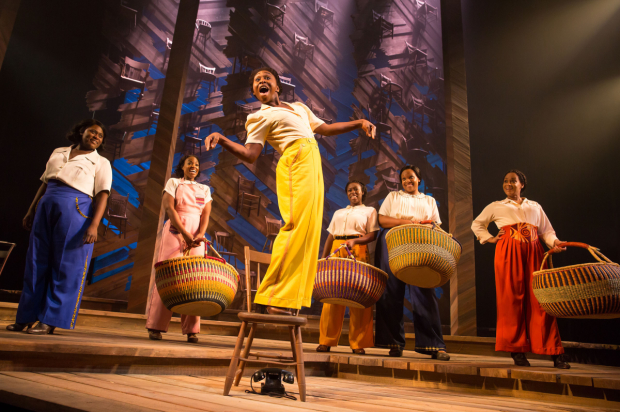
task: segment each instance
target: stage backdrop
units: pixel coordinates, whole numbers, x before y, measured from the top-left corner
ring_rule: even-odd
[[[279,156],[269,145],[252,166],[217,148],[207,154],[202,142],[209,133],[219,132],[241,143],[246,140],[244,125],[248,114],[261,108],[248,87],[248,74],[255,68],[266,65],[278,70],[284,85],[283,101],[301,101],[328,123],[365,118],[376,124],[380,135],[373,143],[353,132],[336,137],[317,136],[322,156],[326,195],[322,240],[334,211],[349,205],[344,189],[349,178],[367,183],[368,195],[365,204],[378,208],[390,190],[399,189],[398,170],[407,162],[419,166],[423,176],[422,191],[435,197],[446,228],[448,220],[446,168],[446,150],[441,27],[439,1],[400,0],[388,1],[340,0],[320,1],[254,1],[232,0],[203,2],[199,10],[174,163],[186,152],[199,156],[202,173],[198,180],[211,187],[214,201],[207,235],[223,231],[235,237],[230,252],[237,254],[236,267],[243,269],[243,246],[263,251],[268,231],[266,219],[280,220],[276,194],[275,168]],[[95,118],[118,109],[121,121],[111,126],[112,138],[106,152],[114,167],[113,193],[128,196],[126,231],[116,217],[104,222],[111,229],[97,246],[85,295],[125,300],[131,285],[133,258],[138,236],[142,201],[153,143],[178,5],[174,0],[119,3],[107,9],[103,32],[108,42],[85,102]],[[449,287],[437,290],[444,324],[449,325]],[[241,191],[260,197],[251,207],[240,205]],[[239,188],[245,179],[252,181],[254,188]],[[311,313],[320,313],[320,304],[314,304]]]

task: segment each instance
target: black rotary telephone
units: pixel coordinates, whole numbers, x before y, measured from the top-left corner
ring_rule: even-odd
[[[287,394],[282,382],[290,384],[294,384],[294,375],[289,371],[277,368],[266,368],[256,371],[253,375],[251,381],[252,393],[259,393],[254,390],[252,383],[255,382],[259,382],[265,380],[265,382],[261,384],[261,389],[260,394],[265,395],[285,397],[293,397]]]

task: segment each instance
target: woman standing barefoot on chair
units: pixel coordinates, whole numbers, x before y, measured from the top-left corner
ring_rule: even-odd
[[[200,165],[198,160],[195,156],[187,155],[181,158],[175,172],[177,177],[169,179],[164,190],[163,199],[163,204],[169,219],[164,225],[158,261],[183,256],[184,249],[191,248],[190,255],[203,256],[205,251],[204,235],[208,225],[212,203],[210,188],[195,181],[200,173]],[[167,332],[172,313],[163,303],[154,284],[151,294],[146,327],[149,332],[149,339],[158,340],[162,339],[161,332]],[[181,315],[182,333],[187,335],[188,343],[198,343],[197,335],[200,331],[200,316]]]
[[[330,136],[348,132],[362,128],[368,137],[374,137],[375,127],[365,119],[328,125],[314,115],[310,109],[300,102],[288,103],[280,101],[279,96],[282,91],[282,86],[277,72],[273,68],[265,67],[253,71],[248,81],[254,95],[262,104],[260,110],[249,115],[246,123],[247,137],[245,146],[233,142],[219,133],[210,134],[204,141],[208,151],[218,144],[243,161],[253,163],[259,156],[267,141],[281,154],[276,170],[278,204],[284,223],[274,243],[270,266],[256,294],[255,303],[266,306],[267,314],[292,315],[292,310],[310,306],[319,250],[324,197],[324,187],[320,154],[314,133]]]

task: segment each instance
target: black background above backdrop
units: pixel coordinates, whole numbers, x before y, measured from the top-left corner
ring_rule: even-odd
[[[530,180],[525,196],[542,204],[561,240],[579,241],[595,245],[613,261],[620,262],[620,185],[617,165],[620,152],[620,31],[620,3],[607,1],[546,1],[499,2],[490,0],[462,1],[466,49],[474,205],[475,216],[489,203],[504,198],[501,183],[504,173],[510,168],[520,168]],[[106,45],[101,33],[102,9],[98,2],[67,1],[62,3],[23,0],[0,74],[0,119],[2,192],[0,238],[18,243],[0,280],[1,289],[20,289],[29,234],[21,228],[21,221],[37,189],[44,165],[53,149],[67,144],[64,135],[73,123],[91,115],[86,108],[84,96],[90,89],[101,51]],[[495,299],[493,265],[494,247],[476,245],[477,317],[481,334],[490,334],[495,326]],[[559,319],[563,340],[619,344],[620,320],[571,320]],[[556,265],[582,263],[593,259],[586,251],[571,250],[555,258]],[[117,115],[112,109],[96,115],[98,119],[110,124]]]

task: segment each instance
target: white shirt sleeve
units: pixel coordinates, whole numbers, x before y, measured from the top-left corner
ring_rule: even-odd
[[[439,225],[442,223],[440,217],[438,210],[437,203],[437,202],[433,197],[429,196],[428,196],[431,203],[431,215],[430,220],[432,220],[438,224]]]
[[[113,176],[112,169],[110,163],[107,158],[100,157],[97,166],[95,170],[94,185],[94,192],[95,196],[102,191],[107,191],[108,193],[111,191]]]
[[[486,243],[489,239],[493,237],[487,229],[489,224],[495,220],[494,211],[494,204],[492,203],[486,207],[482,212],[472,223],[471,228],[477,238],[480,242],[482,244]]]
[[[336,215],[338,211],[336,211],[333,216],[329,225],[327,229],[328,233],[332,234],[333,235],[335,231],[336,217]]]
[[[302,107],[307,113],[309,121],[310,126],[313,132],[314,131],[315,131],[317,127],[318,127],[324,123],[324,121],[318,118],[305,104],[299,103],[297,104]]]
[[[375,208],[371,208],[370,213],[368,213],[368,217],[366,227],[366,234],[371,233],[379,230],[380,228],[378,222],[378,216],[377,212]]]
[[[176,191],[179,185],[179,183],[180,179],[176,178],[170,178],[167,182],[162,194],[163,196],[163,193],[167,193],[171,195],[174,198],[176,198]]]
[[[260,144],[264,146],[270,131],[271,125],[263,114],[259,112],[248,115],[247,120],[245,126],[247,133],[246,145],[249,143],[255,143]]]
[[[382,204],[379,211],[379,214],[388,217],[393,217],[391,216],[392,208],[392,204],[394,200],[394,198],[397,193],[398,192],[390,192]]]
[[[205,204],[206,204],[212,201],[213,199],[211,195],[211,191],[208,185],[203,185],[205,194]]]
[[[543,209],[539,205],[541,217],[540,218],[540,224],[538,228],[539,230],[539,235],[550,249],[554,247],[554,243],[557,239],[556,233],[551,224]]]

